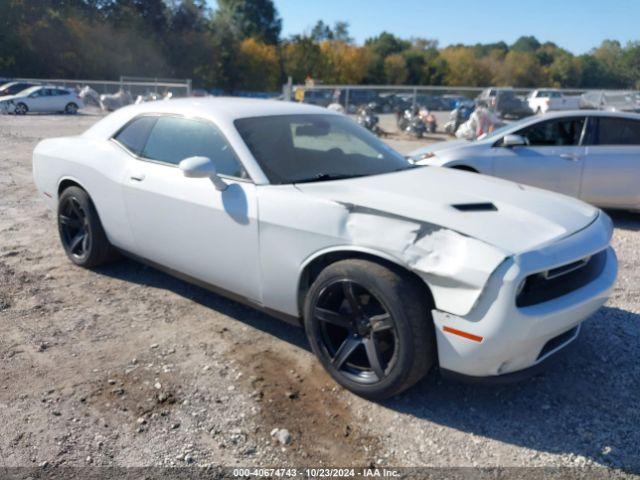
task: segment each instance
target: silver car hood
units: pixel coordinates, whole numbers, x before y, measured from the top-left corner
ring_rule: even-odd
[[[437,167],[417,167],[412,169],[394,173],[342,180],[299,184],[297,188],[304,193],[351,207],[364,208],[370,212],[443,227],[484,242],[498,248],[508,255],[525,252],[573,234],[591,224],[598,216],[599,210],[578,200],[558,194],[478,174]],[[484,209],[474,210],[473,204],[480,209],[480,204],[493,204],[497,210]]]
[[[468,146],[474,146],[478,141],[473,142],[468,140],[459,139],[457,140],[443,141],[430,144],[424,147],[415,150],[410,152],[408,156],[415,159],[427,153],[433,153],[454,148],[458,148]]]

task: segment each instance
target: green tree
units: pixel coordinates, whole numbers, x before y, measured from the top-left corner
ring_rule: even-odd
[[[529,53],[535,53],[541,46],[540,42],[533,36],[522,36],[516,40],[510,49],[511,51]]]
[[[506,56],[495,79],[497,84],[519,87],[534,87],[540,85],[546,85],[546,80],[543,75],[543,71],[536,56],[532,53],[523,51],[511,50]]]
[[[218,0],[218,8],[217,15],[221,17],[230,25],[232,25],[241,39],[253,37],[267,44],[277,44],[279,40],[282,24],[272,0]]]
[[[293,37],[285,42],[282,47],[282,55],[285,75],[290,75],[295,83],[304,83],[305,78],[309,75],[313,78],[318,78],[323,69],[323,58],[319,44],[314,41],[311,37],[298,35]]]
[[[384,69],[387,83],[398,85],[404,84],[407,79],[409,74],[405,57],[399,54],[393,54],[386,57],[384,61]]]

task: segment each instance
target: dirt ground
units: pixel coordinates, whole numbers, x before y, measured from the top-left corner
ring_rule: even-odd
[[[127,259],[92,271],[75,267],[66,259],[58,240],[54,218],[36,192],[31,179],[31,152],[41,138],[78,134],[98,120],[94,115],[0,117],[0,398],[0,465],[5,466],[184,466],[371,466],[613,466],[639,472],[640,418],[640,215],[613,213],[616,226],[614,242],[620,261],[620,278],[610,302],[588,321],[576,345],[545,374],[520,384],[488,388],[444,382],[435,371],[409,392],[382,404],[365,401],[340,388],[325,374],[310,352],[303,331]],[[421,144],[393,137],[387,141],[406,153]],[[287,429],[292,439],[288,446],[277,442],[275,429]]]

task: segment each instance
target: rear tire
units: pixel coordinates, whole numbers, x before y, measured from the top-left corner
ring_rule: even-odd
[[[77,113],[79,108],[78,105],[72,102],[68,104],[67,104],[65,108],[65,113],[68,114],[73,115]]]
[[[340,384],[356,394],[369,399],[380,400],[396,395],[413,385],[426,375],[435,362],[436,348],[434,328],[430,312],[431,302],[421,285],[407,273],[366,260],[350,259],[334,263],[324,269],[313,283],[305,299],[304,318],[305,327],[312,349],[330,375]]]
[[[59,234],[65,253],[74,264],[87,268],[94,267],[112,261],[118,254],[108,241],[94,205],[86,191],[76,186],[72,186],[64,190],[59,198],[57,215]]]

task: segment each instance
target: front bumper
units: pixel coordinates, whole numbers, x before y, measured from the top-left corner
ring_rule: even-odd
[[[617,260],[613,249],[608,246],[611,230],[608,218],[603,213],[595,222],[585,229],[552,245],[508,259],[494,272],[475,307],[468,315],[461,317],[437,310],[432,311],[435,326],[440,368],[448,373],[472,377],[495,377],[513,373],[545,363],[577,337],[580,323],[597,311],[606,301],[613,287],[617,273]],[[515,301],[518,288],[524,278],[531,274],[563,265],[605,250],[605,265],[597,276],[585,285],[555,299],[525,307],[517,307]],[[451,332],[464,332],[471,335],[463,336]]]

